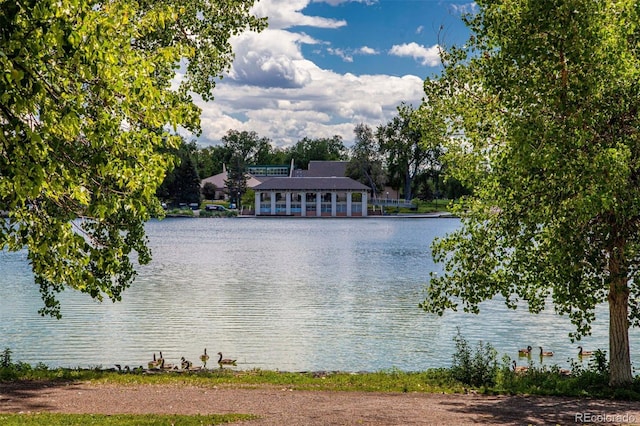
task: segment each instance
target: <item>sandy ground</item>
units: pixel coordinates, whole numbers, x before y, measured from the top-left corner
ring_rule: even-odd
[[[640,424],[640,402],[632,402],[561,398],[509,396],[455,395],[412,393],[372,393],[350,392],[296,391],[285,388],[263,387],[255,389],[214,388],[174,385],[142,385],[122,386],[81,383],[64,384],[19,382],[21,383],[0,383],[0,412],[20,413],[33,412],[90,413],[116,414],[121,413],[211,414],[232,413],[248,413],[260,416],[258,420],[240,423],[253,425],[438,425],[498,424],[502,425]]]

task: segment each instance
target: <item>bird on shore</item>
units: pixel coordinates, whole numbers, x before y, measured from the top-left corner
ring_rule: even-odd
[[[203,364],[203,368],[206,368],[207,361],[209,360],[209,355],[207,354],[207,350],[208,349],[204,348],[204,353],[200,356],[200,360],[201,360]]]
[[[531,354],[532,348],[531,346],[527,346],[527,348],[519,349],[518,352],[519,356],[530,356]]]
[[[539,346],[540,352],[540,357],[550,357],[554,355],[554,353],[550,351],[545,352],[541,346]]]
[[[579,351],[578,353],[578,357],[582,358],[583,357],[587,357],[593,355],[593,352],[591,351],[584,351],[582,346],[578,346]]]
[[[221,369],[223,366],[224,365],[231,365],[235,366],[237,365],[236,362],[238,360],[232,359],[227,359],[229,358],[223,359],[223,354],[220,352],[218,352],[219,357],[218,362],[218,363]]]
[[[148,367],[149,369],[153,369],[162,368],[160,367],[162,363],[160,360],[156,359],[156,355],[157,354],[153,353],[153,360],[148,362]]]
[[[519,374],[527,372],[529,368],[524,366],[518,366],[516,361],[514,359],[512,362],[512,368],[515,373]]]
[[[165,370],[167,370],[176,368],[178,367],[173,365],[173,364],[165,362],[165,358],[164,360],[161,350],[159,353],[160,355],[158,360],[159,364],[160,364],[158,368]]]
[[[183,357],[181,357],[181,368],[184,370],[189,370],[192,366],[192,362],[187,360]]]

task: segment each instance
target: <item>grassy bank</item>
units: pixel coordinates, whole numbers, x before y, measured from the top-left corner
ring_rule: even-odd
[[[269,386],[285,387],[294,390],[388,392],[466,393],[471,392],[490,394],[518,394],[625,399],[630,400],[640,400],[640,380],[636,379],[632,386],[622,389],[612,389],[607,384],[607,375],[590,368],[582,369],[576,366],[576,370],[570,374],[556,367],[535,367],[531,365],[526,372],[513,372],[510,362],[505,360],[502,365],[497,366],[495,370],[480,372],[486,378],[484,382],[475,382],[471,377],[476,365],[466,368],[470,378],[461,377],[456,369],[431,369],[419,372],[407,372],[396,370],[357,373],[339,372],[285,372],[262,370],[235,371],[228,369],[216,369],[185,372],[172,370],[159,372],[149,371],[116,372],[99,369],[49,369],[43,366],[33,367],[21,363],[9,368],[0,368],[0,381],[48,381],[87,382],[122,385],[148,385],[180,384],[207,387],[231,387],[254,388]]]
[[[448,369],[431,369],[420,372],[406,372],[397,370],[363,373],[331,372],[284,372],[260,370],[234,371],[227,369],[216,369],[184,372],[176,371],[144,371],[118,372],[99,369],[49,369],[42,365],[35,367],[20,363],[0,368],[0,388],[3,381],[44,381],[46,386],[58,383],[64,384],[82,382],[123,386],[142,385],[168,385],[250,389],[254,388],[275,387],[279,389],[341,392],[359,391],[364,392],[433,393],[526,394],[636,400],[640,400],[640,380],[627,389],[612,389],[608,387],[606,375],[591,368],[575,371],[568,375],[557,367],[547,368],[535,368],[532,364],[526,372],[515,372],[506,360],[494,370],[491,363],[485,363],[486,359],[471,357],[469,365],[463,371],[458,363]],[[19,414],[0,414],[0,425],[157,425],[216,425],[258,418],[250,414],[198,415],[117,415],[113,416],[82,414],[23,413]],[[479,377],[484,383],[471,383]]]

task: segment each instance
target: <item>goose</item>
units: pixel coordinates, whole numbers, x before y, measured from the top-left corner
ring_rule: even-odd
[[[223,356],[221,352],[218,352],[219,357],[218,362],[219,366],[222,368],[223,365],[232,365],[236,366],[237,365],[236,362],[238,360],[227,359],[223,359]]]
[[[157,354],[153,353],[153,360],[148,362],[148,368],[151,369],[155,369],[160,368],[161,362],[161,361],[156,359],[156,355]]]
[[[187,360],[183,357],[181,357],[181,367],[183,370],[187,370],[191,368],[192,366],[192,362]]]
[[[528,356],[531,354],[532,348],[531,346],[527,346],[527,348],[519,349],[518,352],[519,356]]]
[[[593,352],[591,351],[584,351],[582,347],[583,346],[578,346],[579,351],[578,353],[578,357],[587,357],[593,355]]]
[[[527,372],[528,371],[528,367],[522,366],[518,366],[516,361],[514,359],[512,362],[512,368],[514,372],[518,374]]]
[[[206,368],[206,364],[209,359],[209,355],[207,354],[207,350],[208,349],[204,348],[204,353],[200,356],[200,360],[201,360],[203,364],[203,368]]]
[[[158,368],[163,369],[173,369],[177,367],[170,363],[166,363],[164,359],[161,350],[159,353],[159,358],[158,360],[159,364]]]
[[[543,349],[540,345],[539,350],[540,348],[540,357],[549,357],[554,355],[554,353],[550,351],[548,352],[543,351]]]

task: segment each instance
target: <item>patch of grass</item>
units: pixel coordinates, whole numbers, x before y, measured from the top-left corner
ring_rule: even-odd
[[[193,217],[194,213],[191,209],[187,208],[174,208],[167,211],[166,212],[166,216],[169,217]]]
[[[463,385],[455,380],[447,369],[432,369],[421,372],[406,372],[394,369],[385,371],[356,373],[342,372],[284,372],[254,369],[256,370],[236,371],[224,369],[185,373],[173,372],[165,372],[157,374],[121,374],[110,372],[87,371],[83,373],[79,372],[77,380],[126,385],[143,384],[180,384],[209,387],[218,386],[254,388],[265,386],[274,386],[296,390],[388,392],[438,392],[455,393],[464,391]]]
[[[462,336],[457,336],[458,349],[450,369],[433,369],[417,372],[407,372],[396,369],[373,372],[352,373],[346,372],[283,372],[257,369],[251,370],[212,369],[188,372],[174,371],[152,372],[134,369],[129,372],[121,372],[105,370],[98,367],[91,369],[49,369],[44,363],[33,367],[26,363],[11,361],[11,351],[0,352],[0,382],[15,381],[47,381],[52,383],[87,382],[121,385],[182,385],[208,387],[250,388],[273,387],[295,390],[384,392],[461,393],[471,391],[493,394],[519,394],[640,400],[640,376],[629,387],[613,389],[608,386],[608,365],[605,354],[595,354],[586,367],[579,363],[572,364],[570,375],[556,366],[533,367],[532,363],[526,373],[517,373],[512,370],[512,360],[504,355],[501,365],[497,365],[495,350],[488,344],[478,345],[473,352]]]
[[[204,415],[128,415],[122,414],[116,415],[37,413],[39,414],[0,414],[0,424],[8,426],[22,426],[37,425],[60,426],[109,425],[127,426],[166,425],[196,426],[209,425],[218,425],[240,421],[257,419],[257,416],[244,414]]]

